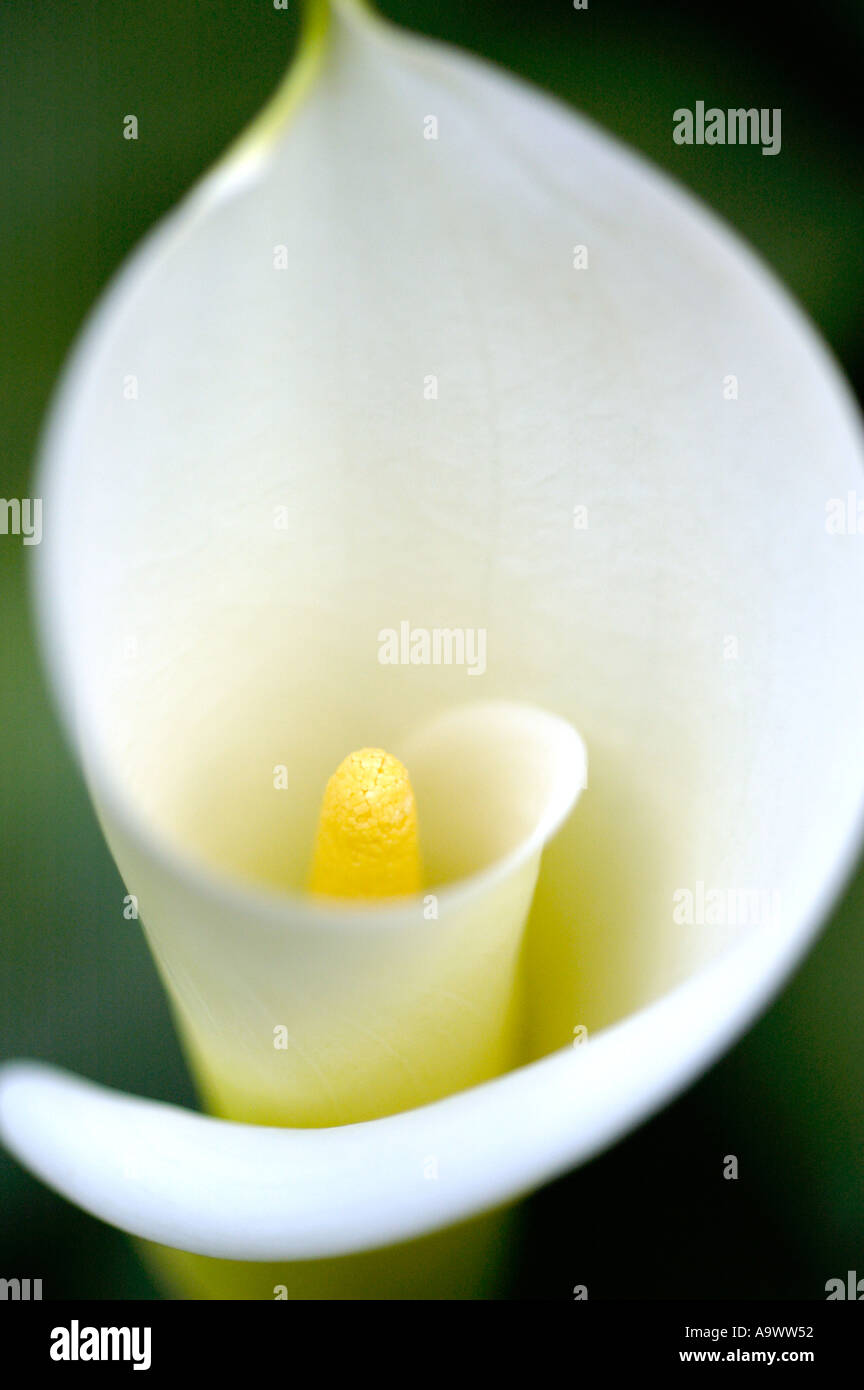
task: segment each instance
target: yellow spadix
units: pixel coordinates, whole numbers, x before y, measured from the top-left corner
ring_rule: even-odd
[[[312,893],[338,898],[375,899],[404,896],[421,891],[421,868],[416,803],[406,767],[395,757],[378,748],[364,748],[347,756],[327,783],[322,805],[309,886]]]

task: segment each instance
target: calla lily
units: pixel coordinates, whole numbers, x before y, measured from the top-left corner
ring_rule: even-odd
[[[820,342],[763,266],[692,199],[582,119],[474,59],[402,34],[350,0],[312,5],[302,54],[266,113],[132,259],[94,318],[68,371],[45,444],[39,602],[48,662],[109,843],[146,928],[204,1097],[216,1118],[112,1093],[45,1067],[10,1065],[0,1083],[0,1129],[7,1145],[58,1191],[126,1231],[188,1252],[227,1260],[312,1262],[412,1240],[507,1203],[607,1146],[675,1094],[741,1032],[784,980],[824,918],[858,845],[864,784],[864,652],[858,639],[864,548],[825,529],[826,504],[859,486],[863,448],[848,393]],[[415,777],[430,887],[423,899],[343,910],[302,893],[322,783],[347,749],[374,741],[405,757]],[[382,661],[382,639],[409,631],[486,634],[485,670],[430,660]]]

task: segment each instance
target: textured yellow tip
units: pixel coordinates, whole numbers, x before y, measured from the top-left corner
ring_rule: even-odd
[[[407,771],[399,760],[379,748],[364,748],[347,756],[329,780],[324,794],[308,887],[311,892],[336,898],[371,899],[405,896],[421,891],[421,869],[416,804]]]

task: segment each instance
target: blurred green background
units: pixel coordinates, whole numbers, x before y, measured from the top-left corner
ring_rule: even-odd
[[[609,1153],[529,1202],[515,1296],[567,1299],[574,1284],[587,1283],[590,1298],[823,1298],[826,1279],[864,1268],[864,873],[859,872],[810,957],[783,996],[744,1041],[678,1103]],[[29,482],[38,430],[60,365],[89,307],[127,252],[262,106],[284,70],[297,30],[296,12],[275,10],[271,0],[79,0],[4,0],[0,12],[0,494],[32,496]],[[387,0],[380,8],[396,20],[492,58],[556,93],[667,168],[737,226],[811,312],[861,396],[864,385],[864,205],[857,98],[864,45],[864,11],[859,0],[828,0],[799,14],[780,4],[725,5],[698,12],[683,4],[593,0],[579,13],[569,0],[477,0]],[[15,537],[0,537],[0,1056],[41,1056],[136,1093],[191,1102],[192,1095],[160,987],[137,924],[122,918],[123,889],[54,719],[34,647],[27,595],[27,551]],[[0,1153],[0,1276],[42,1277],[46,1299],[158,1297],[125,1238],[54,1197]],[[782,107],[783,152],[767,159],[754,148],[674,146],[671,111],[700,99],[718,106]],[[131,111],[139,117],[138,143],[121,139],[122,117]],[[722,1179],[723,1155],[739,1157],[739,1181]]]

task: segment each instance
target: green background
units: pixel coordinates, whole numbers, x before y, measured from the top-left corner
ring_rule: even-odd
[[[515,1293],[524,1298],[568,1298],[573,1285],[586,1283],[591,1298],[824,1298],[825,1280],[864,1267],[864,935],[864,874],[859,873],[795,981],[750,1034],[686,1096],[611,1152],[531,1200]],[[296,13],[275,10],[270,0],[2,1],[0,33],[0,493],[26,497],[39,426],[65,352],[99,291],[130,249],[264,103],[283,71],[296,34]],[[860,90],[864,12],[858,0],[829,0],[795,14],[781,4],[727,5],[696,14],[687,5],[601,2],[575,13],[570,0],[477,0],[387,0],[383,11],[401,22],[492,58],[560,95],[667,168],[737,226],[805,304],[860,393],[864,382],[864,203],[855,92]],[[40,1056],[140,1094],[191,1102],[192,1095],[160,987],[137,924],[122,919],[122,886],[56,724],[34,646],[27,596],[27,551],[15,537],[0,537],[0,1056]],[[45,1297],[157,1297],[125,1238],[56,1198],[0,1153],[0,1276],[43,1278]],[[671,141],[672,111],[703,98],[709,105],[783,108],[783,152],[768,159],[752,148],[677,147]],[[122,140],[122,117],[132,111],[139,117],[139,141]],[[739,1181],[722,1180],[723,1155],[739,1158]]]

